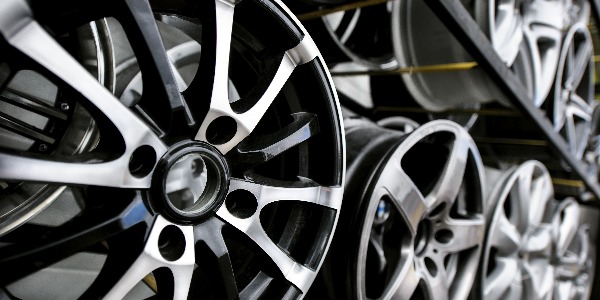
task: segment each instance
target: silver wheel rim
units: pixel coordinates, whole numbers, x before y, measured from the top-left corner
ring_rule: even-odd
[[[585,23],[577,23],[569,29],[565,36],[560,56],[558,68],[554,82],[551,109],[551,118],[555,131],[560,132],[567,142],[571,153],[578,159],[582,158],[587,146],[591,129],[593,112],[595,104],[593,92],[593,76],[594,72],[592,39]]]
[[[473,60],[454,37],[423,2],[410,0],[394,2],[392,13],[392,27],[394,48],[400,67],[469,62]],[[459,107],[465,103],[476,104],[498,101],[505,105],[510,103],[483,70],[471,69],[453,72],[439,72],[431,74],[420,73],[412,74],[403,74],[402,78],[409,91],[418,103],[427,109],[437,111]],[[483,1],[486,3],[475,2],[473,9],[477,21],[490,38],[498,42],[495,46],[502,59],[512,67],[529,92],[533,95],[534,83],[530,78],[534,75],[531,54],[527,46],[518,43],[523,29],[517,25],[522,21],[508,7],[514,3],[509,1],[500,3],[493,1]],[[498,10],[503,14],[495,15],[497,5],[504,9]],[[473,86],[478,88],[464,89],[463,86]],[[454,82],[451,86],[446,82]],[[437,47],[430,47],[433,43]]]
[[[561,201],[556,210],[553,219],[553,235],[555,243],[554,255],[555,267],[555,275],[556,281],[554,289],[554,299],[588,299],[591,293],[593,272],[592,268],[590,230],[588,225],[580,225],[580,221],[581,215],[579,205],[574,199],[570,198]]]
[[[413,296],[424,295],[429,299],[466,298],[474,281],[486,224],[483,215],[483,170],[477,149],[467,132],[458,124],[447,121],[433,121],[421,126],[411,133],[389,152],[369,187],[365,199],[367,205],[363,211],[364,219],[359,230],[360,238],[357,251],[355,282],[356,291],[350,291],[360,299],[374,298],[379,299],[407,299]],[[439,176],[435,176],[431,190],[420,183],[418,187],[411,177],[414,173],[404,170],[406,152],[414,155],[414,147],[435,139],[434,144],[447,146],[449,153]],[[378,230],[390,220],[405,230],[401,236],[391,236],[398,248],[388,248],[382,244],[383,237]],[[382,276],[367,269],[375,262],[386,264],[388,277],[380,288],[372,288],[373,280]],[[464,184],[473,184],[473,194],[465,194]],[[453,180],[464,176],[469,183]]]
[[[534,161],[529,161],[510,171],[500,181],[491,195],[490,219],[488,223],[487,236],[481,262],[481,271],[483,283],[483,299],[503,299],[507,297],[513,299],[547,299],[551,296],[554,283],[554,269],[551,264],[552,240],[552,224],[549,215],[549,205],[554,193],[549,173],[541,163]]]

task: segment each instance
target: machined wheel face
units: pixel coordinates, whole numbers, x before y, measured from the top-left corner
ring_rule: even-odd
[[[496,186],[490,195],[490,209],[488,213],[489,219],[487,227],[487,236],[481,262],[480,272],[483,283],[483,299],[550,299],[554,288],[554,267],[552,263],[555,238],[555,232],[552,219],[552,209],[551,205],[554,192],[550,176],[545,167],[537,161],[529,161],[506,173]]]
[[[577,159],[582,158],[588,144],[592,123],[592,117],[595,105],[593,84],[594,78],[593,48],[591,36],[585,23],[577,23],[569,30],[565,36],[560,56],[559,65],[553,87],[553,93],[548,101],[550,118],[554,126],[555,131],[560,132],[567,142],[570,150]]]
[[[0,22],[3,102],[31,104],[11,117],[19,124],[65,110],[82,109],[88,118],[77,117],[76,110],[65,115],[66,130],[58,130],[57,146],[40,151],[38,140],[17,149],[10,140],[30,136],[9,126],[10,134],[0,135],[0,178],[15,187],[49,184],[55,193],[35,195],[54,203],[34,210],[26,206],[10,208],[10,212],[36,217],[30,222],[0,223],[0,270],[16,270],[0,278],[0,294],[26,299],[42,295],[51,298],[87,298],[160,297],[182,299],[190,297],[225,298],[299,298],[308,290],[320,267],[336,225],[342,198],[344,163],[344,141],[336,96],[322,59],[312,39],[279,1],[166,1],[85,2],[9,0],[0,4],[4,22]],[[44,101],[11,87],[11,80],[27,87],[28,82],[17,75],[25,69],[41,74],[55,91],[52,99]],[[20,190],[8,188],[0,200],[3,209]],[[91,26],[96,37],[91,44],[77,31]],[[9,91],[21,92],[19,100],[4,99]],[[40,133],[58,123],[52,119],[41,125]],[[60,151],[62,144],[80,146],[70,152]],[[50,274],[67,269],[62,282]],[[2,105],[1,116],[13,113]],[[87,63],[93,52],[96,65]],[[77,135],[68,135],[73,126]]]
[[[458,124],[448,121],[433,121],[421,126],[408,135],[368,124],[348,127],[346,136],[349,149],[363,149],[357,156],[349,152],[348,169],[348,187],[345,192],[344,209],[351,205],[355,208],[341,219],[332,250],[334,266],[345,270],[346,284],[337,287],[341,290],[346,289],[347,297],[361,299],[461,299],[467,297],[474,281],[485,230],[485,222],[483,214],[483,169],[477,149],[467,132]]]

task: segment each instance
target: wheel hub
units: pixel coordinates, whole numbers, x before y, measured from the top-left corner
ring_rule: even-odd
[[[174,145],[168,153],[159,162],[153,185],[155,192],[151,205],[160,213],[174,222],[187,224],[200,222],[210,216],[220,207],[224,200],[229,180],[229,172],[227,164],[222,154],[209,144],[193,141],[188,141]]]

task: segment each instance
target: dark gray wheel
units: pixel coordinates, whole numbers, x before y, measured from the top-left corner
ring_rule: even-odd
[[[409,134],[395,130],[385,129],[366,121],[353,120],[346,125],[346,137],[348,145],[348,182],[344,197],[344,213],[340,220],[328,262],[331,267],[331,279],[337,296],[343,299],[462,299],[467,297],[474,282],[485,231],[483,186],[484,182],[482,165],[477,149],[467,132],[458,124],[447,121],[432,121],[421,126]]]

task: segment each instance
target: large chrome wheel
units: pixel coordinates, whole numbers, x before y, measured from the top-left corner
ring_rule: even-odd
[[[307,291],[318,272],[336,226],[342,198],[344,162],[344,141],[336,96],[323,61],[312,39],[279,1],[152,1],[137,0],[121,1],[31,1],[11,0],[0,3],[1,62],[2,116],[0,140],[0,175],[3,191],[0,202],[0,270],[15,270],[0,277],[0,297],[33,298],[173,298],[299,298]],[[36,198],[35,205],[19,204],[12,199],[32,196],[21,192],[26,186]],[[32,94],[33,85],[48,84],[51,96]],[[36,82],[19,75],[29,69],[38,74]],[[26,109],[15,111],[4,102]],[[51,136],[57,145],[45,143]]]
[[[467,297],[474,281],[485,230],[483,188],[483,170],[477,149],[468,134],[460,125],[447,121],[434,121],[421,126],[409,134],[397,130],[385,129],[368,122],[353,120],[346,125],[346,137],[348,144],[348,183],[344,195],[344,210],[347,214],[342,214],[328,262],[331,268],[331,281],[341,299],[463,299]]]
[[[488,214],[487,236],[480,266],[480,276],[482,280],[483,299],[551,299],[554,287],[554,268],[552,264],[553,247],[552,200],[554,193],[550,176],[546,169],[541,163],[534,161],[528,161],[504,174],[490,194],[490,207]]]

